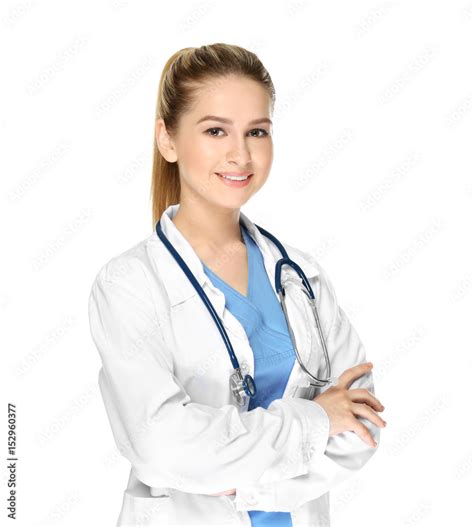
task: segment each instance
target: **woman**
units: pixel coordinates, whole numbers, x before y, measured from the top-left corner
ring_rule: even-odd
[[[276,246],[239,209],[267,182],[273,155],[271,115],[274,107],[274,89],[269,75],[256,55],[238,46],[217,44],[181,50],[169,59],[161,76],[155,123],[152,189],[154,234],[103,265],[92,286],[89,304],[91,332],[103,362],[98,381],[118,449],[132,464],[118,525],[329,525],[329,489],[360,469],[375,452],[380,429],[385,423],[377,413],[384,408],[375,397],[370,363],[365,363],[365,351],[357,334],[338,304],[331,284],[322,268],[309,255],[285,243],[287,253],[304,271],[315,294],[333,375],[339,376],[338,384],[315,388],[295,358],[295,349],[274,287],[275,264],[282,257]],[[313,317],[291,267],[283,266],[281,270],[287,293],[288,313],[296,345],[306,369],[318,378],[326,379],[326,366]],[[234,371],[224,341],[196,289],[161,238],[159,230],[174,247],[206,293],[225,328],[243,372],[252,375],[258,390],[254,397],[244,397],[243,407],[232,398],[228,378]]]

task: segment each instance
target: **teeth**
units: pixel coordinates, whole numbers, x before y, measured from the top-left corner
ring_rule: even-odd
[[[220,176],[230,180],[242,181],[247,179],[250,176],[224,176],[222,175]]]

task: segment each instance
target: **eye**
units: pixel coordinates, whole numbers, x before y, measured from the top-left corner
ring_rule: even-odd
[[[255,130],[251,130],[251,132],[263,132],[263,135],[257,136],[252,136],[255,137],[265,137],[269,135],[267,131],[263,129],[253,129]]]
[[[215,128],[210,128],[205,131],[205,133],[207,133],[211,131],[219,130],[223,131],[222,128],[214,127]],[[214,137],[218,137],[217,135],[211,134],[207,134],[212,136]]]
[[[252,137],[265,137],[269,135],[269,134],[266,130],[262,129],[254,129],[249,132],[250,135],[254,132],[262,132],[262,134],[260,135],[252,135]],[[215,127],[205,130],[205,133],[212,136],[213,137],[220,137],[212,132],[216,131],[223,131],[223,129],[219,127]]]

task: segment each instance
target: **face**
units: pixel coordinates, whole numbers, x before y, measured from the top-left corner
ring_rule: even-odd
[[[206,201],[214,206],[230,209],[238,209],[263,186],[267,179],[271,168],[273,157],[272,126],[270,121],[271,102],[267,91],[257,82],[241,76],[230,76],[217,78],[199,88],[193,109],[180,117],[177,133],[170,137],[166,131],[162,119],[158,119],[156,131],[158,148],[168,162],[178,162],[181,186],[181,202],[192,200]],[[228,181],[216,174],[224,172],[253,174],[243,183]]]

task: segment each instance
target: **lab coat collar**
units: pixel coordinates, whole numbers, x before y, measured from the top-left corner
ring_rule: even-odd
[[[179,208],[180,204],[172,204],[166,208],[162,214],[160,220],[162,231],[186,263],[209,298],[219,316],[223,317],[225,309],[225,296],[211,281],[205,273],[201,260],[188,241],[172,221]],[[197,292],[176,261],[158,236],[155,229],[152,237],[157,243],[157,248],[159,252],[157,264],[160,276],[166,289],[172,307],[194,296]],[[257,226],[240,210],[240,219],[258,246],[262,253],[266,270],[273,288],[274,288],[274,273],[276,262],[282,257],[278,248],[258,230]],[[284,244],[290,257],[303,269],[308,279],[319,274],[319,269],[303,253],[294,251],[289,245]],[[288,266],[282,266],[282,282],[286,273],[292,272]]]

